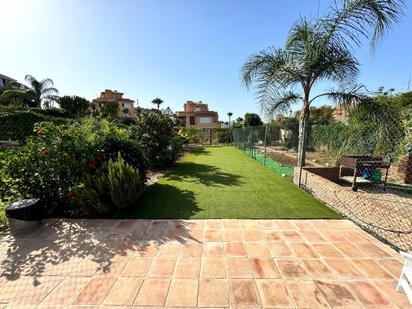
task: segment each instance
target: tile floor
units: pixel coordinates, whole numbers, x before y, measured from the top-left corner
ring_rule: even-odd
[[[16,238],[6,233],[0,234],[0,308],[141,308],[145,307],[208,308],[406,308],[411,307],[404,295],[395,291],[396,283],[402,264],[398,254],[348,221],[341,220],[108,220],[55,220],[36,231]]]

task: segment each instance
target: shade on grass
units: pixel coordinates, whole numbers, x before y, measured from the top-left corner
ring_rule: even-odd
[[[134,218],[176,218],[180,219],[229,218],[259,218],[264,219],[287,218],[340,218],[338,214],[287,180],[276,174],[234,147],[227,146],[223,147],[204,147],[198,148],[186,156],[160,180],[145,191],[135,206],[127,213],[123,214],[123,217]]]

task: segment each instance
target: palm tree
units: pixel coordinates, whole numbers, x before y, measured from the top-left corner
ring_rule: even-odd
[[[35,107],[41,107],[42,100],[52,101],[56,101],[58,97],[58,90],[53,87],[54,83],[50,78],[44,79],[40,81],[34,77],[30,75],[25,75],[25,79],[29,86],[27,93],[32,99]]]
[[[273,116],[273,113],[290,111],[293,104],[303,102],[302,112],[300,113],[298,155],[298,166],[304,166],[305,162],[306,132],[311,104],[320,97],[327,97],[337,102],[350,103],[366,99],[365,87],[355,83],[359,72],[359,64],[353,53],[353,47],[361,45],[361,39],[368,39],[370,43],[370,49],[374,49],[378,41],[389,28],[400,19],[404,5],[404,0],[341,0],[335,2],[330,8],[330,12],[323,17],[312,20],[302,18],[295,23],[290,30],[286,44],[284,48],[274,48],[262,51],[250,57],[242,68],[242,80],[248,89],[252,84],[256,85],[256,94],[263,110],[267,116]],[[338,87],[316,95],[312,97],[312,88],[321,81],[331,81]]]
[[[156,105],[157,105],[158,110],[160,111],[160,106],[163,102],[164,101],[160,98],[156,98],[152,100],[152,103]]]
[[[229,125],[230,127],[231,119],[231,118],[233,114],[232,112],[228,112],[227,114],[229,118]]]

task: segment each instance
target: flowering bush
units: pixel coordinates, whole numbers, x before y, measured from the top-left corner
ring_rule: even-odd
[[[16,156],[9,158],[9,176],[16,180],[15,188],[22,197],[32,197],[39,198],[46,207],[47,212],[59,212],[68,210],[61,205],[67,205],[72,196],[73,189],[79,186],[87,174],[93,174],[103,162],[113,157],[114,151],[124,154],[126,163],[130,159],[130,163],[142,170],[143,178],[146,174],[146,164],[142,150],[136,145],[125,147],[120,147],[128,142],[129,136],[127,130],[120,128],[106,120],[98,120],[91,118],[87,118],[79,122],[75,122],[65,125],[58,125],[47,122],[40,123],[35,125],[35,134],[27,139],[23,150]],[[113,143],[113,139],[118,142],[117,148],[107,146]],[[143,163],[139,163],[139,157]]]
[[[47,207],[47,211],[54,211],[53,207],[66,201],[67,193],[76,185],[86,172],[87,162],[93,159],[95,149],[87,143],[86,138],[80,131],[66,130],[66,126],[60,126],[50,123],[40,123],[35,126],[36,135],[28,138],[24,147],[18,156],[11,158],[10,163],[10,176],[17,180],[16,186],[20,194],[24,197],[34,197],[39,198]]]
[[[47,215],[73,215],[77,216],[110,213],[134,202],[144,186],[148,167],[154,168],[167,166],[176,160],[182,151],[184,139],[175,134],[172,121],[166,117],[151,113],[140,117],[135,126],[119,126],[116,122],[88,117],[59,125],[51,122],[40,122],[35,125],[33,134],[27,138],[22,150],[16,151],[5,159],[7,168],[0,168],[0,184],[4,180],[13,185],[8,187],[9,197],[39,198]],[[111,166],[119,171],[109,175]],[[89,203],[92,207],[86,207]]]

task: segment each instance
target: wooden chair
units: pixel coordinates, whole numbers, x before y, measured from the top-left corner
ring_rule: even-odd
[[[397,287],[397,291],[400,292],[404,292],[408,298],[409,301],[412,305],[412,287],[411,289],[412,283],[412,254],[404,252],[400,252],[401,254],[405,259],[401,274],[399,280]]]

